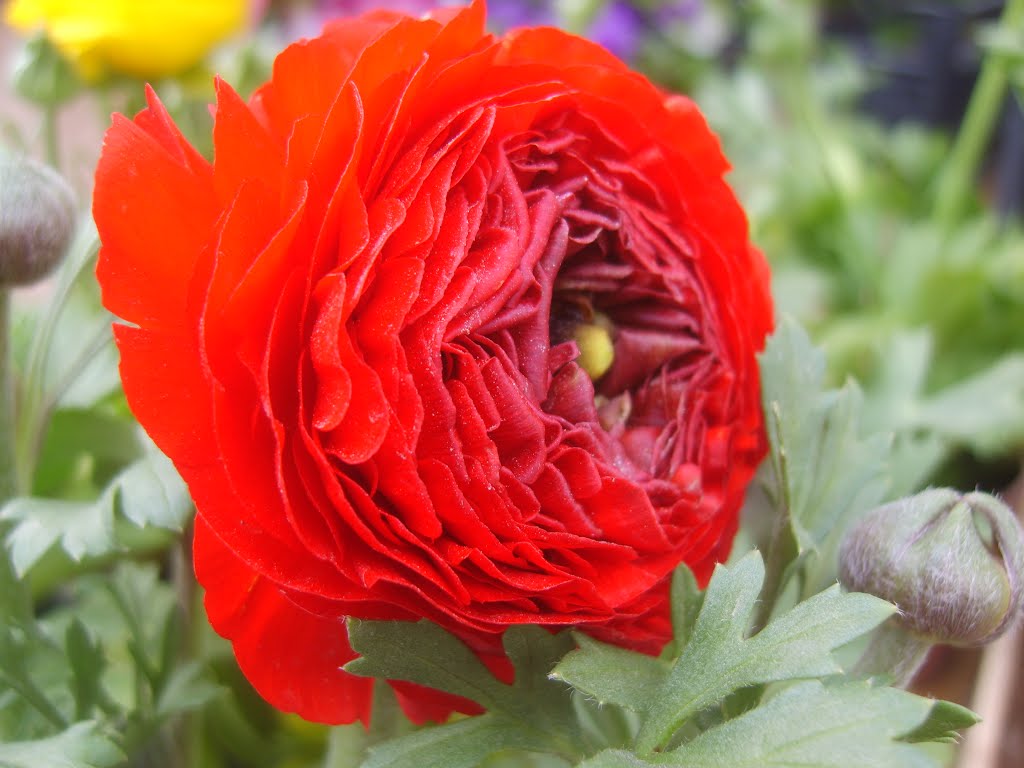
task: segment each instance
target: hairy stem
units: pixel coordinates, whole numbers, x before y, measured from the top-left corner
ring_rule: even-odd
[[[884,623],[873,635],[868,647],[853,669],[852,674],[857,677],[885,676],[890,679],[893,686],[903,688],[907,687],[923,663],[932,644],[904,629],[898,622],[898,617],[893,617]]]

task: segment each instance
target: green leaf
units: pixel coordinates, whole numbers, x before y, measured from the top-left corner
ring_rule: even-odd
[[[508,628],[502,639],[505,652],[516,671],[513,687],[524,696],[533,696],[539,689],[548,692],[553,688],[549,682],[552,669],[574,646],[573,637],[568,633],[553,634],[540,627],[532,625],[519,625]]]
[[[666,661],[600,642],[578,633],[575,637],[579,648],[569,653],[552,671],[552,678],[563,680],[578,690],[596,698],[600,704],[614,704],[636,712],[643,712],[647,710],[653,692],[658,690],[668,676],[672,666]]]
[[[859,427],[862,396],[854,383],[848,383],[842,390],[824,390],[824,354],[812,345],[806,333],[792,321],[784,320],[769,341],[761,358],[763,396],[772,448],[772,465],[775,471],[777,498],[785,501],[783,506],[801,549],[815,549],[837,525],[851,513],[875,506],[883,497],[886,488],[885,461],[888,451],[888,438],[882,435],[862,438]]]
[[[815,680],[794,685],[765,702],[760,707],[701,734],[659,759],[657,764],[693,768],[789,768],[796,765],[808,768],[848,768],[853,765],[866,768],[938,768],[925,753],[899,740],[902,735],[919,727],[930,715],[934,702],[894,688],[876,688],[865,682],[850,682],[828,687]]]
[[[83,768],[109,768],[121,764],[124,756],[111,740],[101,732],[95,723],[80,721],[58,735],[46,739],[0,744],[0,768]]]
[[[761,356],[762,395],[771,447],[769,492],[778,511],[783,515],[791,542],[779,541],[768,545],[769,587],[773,593],[766,595],[766,609],[770,609],[784,584],[783,575],[794,558],[816,557],[820,562],[802,590],[802,596],[813,594],[835,579],[834,550],[843,531],[858,515],[882,502],[888,489],[887,461],[890,449],[890,437],[878,434],[866,437],[861,434],[862,395],[853,381],[839,390],[825,390],[825,356],[812,345],[805,331],[788,318],[781,323]]]
[[[35,624],[35,614],[27,584],[17,576],[9,550],[5,547],[0,547],[0,626],[25,626],[29,624]]]
[[[37,563],[48,550],[57,543],[76,561],[89,556],[98,556],[119,550],[119,543],[115,536],[115,518],[122,515],[138,527],[151,526],[177,531],[184,527],[191,511],[191,504],[186,487],[167,458],[155,450],[121,472],[94,503],[25,497],[14,498],[0,510],[0,520],[15,521],[6,541],[16,573],[21,577]]]
[[[498,708],[509,687],[494,678],[478,658],[460,641],[435,624],[424,620],[416,623],[349,619],[348,628],[351,647],[362,656],[346,664],[345,670],[353,674],[375,678],[406,680],[473,700],[488,710]]]
[[[509,714],[540,732],[558,733],[573,741],[579,739],[578,725],[571,706],[571,689],[552,675],[554,667],[574,646],[573,637],[568,633],[554,634],[540,627],[531,625],[521,625],[508,628],[502,638],[505,651],[515,670],[512,696],[499,704]]]
[[[119,476],[113,485],[120,510],[125,517],[139,527],[153,526],[178,532],[182,530],[191,518],[192,506],[187,487],[168,458],[154,450],[144,458],[135,463]]]
[[[900,740],[910,743],[930,742],[949,743],[957,741],[959,731],[977,724],[981,718],[969,709],[948,701],[935,701],[927,719],[910,732],[901,736]]]
[[[9,554],[4,548],[0,547],[0,690],[6,689],[9,703],[19,699],[35,719],[41,715],[42,721],[62,729],[68,722],[49,683],[57,682],[61,691],[66,687],[66,671],[64,663],[64,649],[59,647],[44,630],[36,617],[26,584],[16,578]],[[33,735],[39,731],[32,730]]]
[[[965,727],[978,719],[966,711],[947,702],[937,702],[896,689],[872,686],[866,682],[845,682],[827,687],[817,680],[795,684],[751,711],[700,734],[672,751],[647,759],[623,750],[607,750],[582,763],[576,768],[652,768],[656,766],[674,766],[678,768],[834,768],[939,768],[926,753],[908,744],[905,730],[922,735],[936,723]],[[932,729],[932,736],[947,736],[939,730]],[[920,741],[945,739],[924,737]]]
[[[198,661],[190,661],[173,668],[165,684],[160,691],[156,704],[156,713],[158,718],[167,718],[180,713],[197,709],[223,692],[223,688],[209,679]]]
[[[1007,354],[990,366],[935,393],[925,394],[926,375],[932,366],[933,341],[929,331],[895,333],[879,355],[878,371],[869,391],[869,423],[918,440],[939,440],[947,450],[952,445],[966,446],[983,457],[997,455],[1024,444],[1024,354]],[[923,467],[934,469],[936,458]],[[910,489],[917,491],[919,484]]]
[[[76,560],[107,553],[115,549],[113,507],[102,499],[95,503],[89,503],[26,497],[18,497],[7,503],[0,511],[0,519],[14,521],[15,525],[8,534],[6,543],[11,553],[12,561],[18,575],[23,577],[50,548],[59,542],[66,553]]]
[[[895,612],[895,607],[877,598],[859,593],[844,594],[837,585],[799,604],[752,637],[745,639],[754,605],[762,586],[764,569],[759,552],[754,551],[738,562],[731,570],[719,565],[711,579],[692,637],[661,687],[648,693],[648,713],[637,738],[638,752],[646,753],[665,743],[680,725],[705,708],[718,704],[734,690],[758,684],[831,675],[841,671],[830,655],[834,649],[871,630]]]
[[[71,689],[75,702],[76,719],[84,719],[90,716],[103,695],[101,689],[101,678],[106,665],[106,658],[100,645],[92,636],[78,617],[71,621],[65,633],[65,645],[66,655],[71,672]]]
[[[424,729],[383,743],[370,749],[368,759],[362,764],[362,768],[473,768],[493,753],[512,748],[528,750],[536,747],[536,736],[517,727],[505,717],[486,714],[445,725]]]
[[[62,678],[65,673],[60,652],[53,648],[50,639],[42,634],[38,626],[32,624],[25,628],[0,625],[0,689],[7,689],[13,692],[51,727],[64,728],[69,723],[46,680],[40,679],[34,657],[38,657],[41,651],[51,658],[47,671]]]
[[[144,447],[139,426],[129,415],[123,414],[110,407],[96,407],[88,409],[60,409],[55,412],[49,426],[33,480],[32,495],[47,497],[67,497],[83,463],[89,463],[89,481],[104,485],[119,471],[139,457]]]
[[[166,653],[169,628],[177,627],[171,616],[180,609],[173,590],[170,585],[160,579],[154,564],[140,564],[122,560],[110,577],[97,577],[96,582],[107,595],[120,616],[124,643],[138,670],[148,683],[154,697],[158,696],[171,672],[167,665],[174,662],[175,658]]]
[[[649,768],[661,764],[647,761],[628,751],[619,749],[612,749],[603,751],[578,764],[575,768]]]
[[[699,588],[692,572],[684,563],[676,568],[673,575],[671,587],[671,613],[674,639],[672,645],[672,656],[678,656],[688,643],[703,603],[704,593]]]
[[[485,716],[413,733],[373,748],[368,766],[424,766],[473,765],[494,752],[513,747],[574,757],[582,752],[580,728],[574,716],[570,688],[550,678],[551,669],[573,644],[567,635],[554,635],[537,626],[518,626],[508,629],[503,638],[505,652],[515,669],[515,682],[510,686],[496,679],[463,643],[433,623],[379,622],[349,619],[349,634],[352,647],[363,656],[345,665],[346,671],[375,678],[405,680],[470,698],[489,710]]]
[[[960,444],[967,446],[983,456],[993,456],[1024,445],[1024,354],[1007,355],[988,368],[923,400],[904,417],[905,428],[926,428]]]

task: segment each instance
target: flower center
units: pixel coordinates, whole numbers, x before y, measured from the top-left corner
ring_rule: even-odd
[[[567,433],[589,432],[599,440],[608,462],[638,482],[673,478],[694,459],[684,453],[687,415],[693,411],[694,384],[709,357],[701,332],[701,307],[691,270],[689,245],[667,219],[652,186],[631,171],[628,163],[616,156],[618,148],[574,125],[572,115],[561,115],[556,125],[510,139],[502,148],[515,185],[529,216],[531,239],[523,248],[527,254],[521,288],[506,295],[502,310],[478,332],[508,352],[542,411],[559,421]],[[511,202],[492,203],[492,209],[507,215]]]
[[[560,295],[557,291],[551,305],[549,337],[551,348],[570,341],[575,342],[580,352],[576,362],[595,383],[607,372],[614,362],[614,326],[607,316],[595,310],[589,296],[568,292]]]

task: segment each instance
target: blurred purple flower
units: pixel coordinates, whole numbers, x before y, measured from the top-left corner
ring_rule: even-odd
[[[638,56],[648,35],[672,25],[694,23],[704,9],[704,0],[663,0],[657,3],[644,4],[627,0],[605,0],[599,7],[589,24],[579,32],[598,43],[623,60],[632,62]],[[380,7],[418,15],[440,6],[461,4],[469,0],[314,0],[298,4],[286,15],[285,30],[290,39],[318,34],[324,23],[331,18],[357,15]],[[559,12],[559,3],[554,0],[488,0],[488,27],[497,32],[527,26],[565,26],[566,20]]]
[[[488,0],[488,26],[495,30],[502,31],[518,27],[529,26],[545,26],[558,25],[559,19],[552,0]]]
[[[677,22],[694,22],[704,9],[704,0],[672,0],[674,1],[660,3],[653,9],[653,17],[659,25]]]
[[[352,16],[380,8],[417,15],[430,11],[441,4],[435,0],[320,0],[314,4],[318,13],[325,18],[341,16]]]
[[[604,4],[585,32],[586,36],[603,46],[619,58],[628,61],[633,60],[642,46],[646,25],[644,15],[633,3],[614,0]]]

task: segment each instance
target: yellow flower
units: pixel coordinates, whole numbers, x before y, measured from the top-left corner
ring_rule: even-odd
[[[76,64],[84,79],[95,80],[113,72],[145,78],[157,78],[182,72],[200,61],[213,46],[240,29],[246,19],[248,2],[244,0],[13,0],[7,5],[6,16],[9,25],[23,31],[43,30],[60,51]]]

